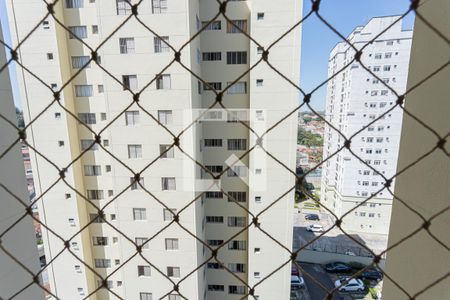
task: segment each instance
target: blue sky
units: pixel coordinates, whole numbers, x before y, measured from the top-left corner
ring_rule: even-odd
[[[309,92],[312,90],[327,78],[327,65],[330,52],[336,44],[343,41],[314,15],[313,15],[303,23],[302,34],[301,76],[300,85],[305,92]],[[321,15],[325,19],[345,37],[357,26],[366,24],[372,17],[402,14],[408,10],[410,2],[409,0],[322,0],[319,11]],[[314,93],[311,101],[311,105],[314,109],[323,110],[325,106],[326,90],[325,86]],[[403,28],[412,28],[414,18],[414,14],[409,14],[404,21]],[[303,12],[306,14],[311,10],[311,0],[304,0]]]
[[[329,54],[331,50],[341,39],[327,27],[313,14],[303,25],[302,34],[301,80],[300,85],[304,91],[309,92],[327,78],[327,66]],[[340,32],[346,36],[357,26],[366,24],[372,17],[401,14],[407,11],[411,0],[321,0],[320,14]],[[322,87],[321,89],[314,93],[311,102],[314,109],[323,110],[325,106],[326,88]],[[6,41],[10,43],[6,18],[5,0],[0,0],[0,19],[2,22]],[[404,28],[412,28],[414,15],[410,13],[404,21]],[[309,12],[311,8],[311,0],[304,0],[304,5],[303,10],[305,14]],[[12,80],[14,85],[16,75],[12,67],[10,68]],[[16,103],[18,103],[18,97],[15,97]],[[14,89],[16,96],[18,91]]]

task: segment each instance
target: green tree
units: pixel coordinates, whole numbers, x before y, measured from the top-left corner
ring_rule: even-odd
[[[309,147],[313,146],[317,146],[319,147],[323,146],[323,139],[320,135],[311,133],[312,132],[307,131],[303,128],[299,126],[297,140],[299,145],[304,145]]]

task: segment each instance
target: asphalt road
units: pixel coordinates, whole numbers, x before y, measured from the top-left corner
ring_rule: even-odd
[[[310,275],[313,277],[329,290],[331,290],[334,288],[334,284],[327,273],[323,269],[320,265],[315,264],[303,263],[299,263],[302,268]],[[326,299],[327,293],[322,287],[318,285],[307,276],[303,273],[303,277],[305,281],[311,300],[321,300]],[[335,300],[340,300],[345,298],[338,293],[339,292],[335,292],[332,299]]]

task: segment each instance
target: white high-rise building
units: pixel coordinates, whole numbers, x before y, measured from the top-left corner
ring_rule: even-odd
[[[403,30],[401,21],[395,23],[400,16],[374,17],[365,26],[357,27],[347,38],[358,50],[374,39],[373,43],[364,48],[361,60],[379,79],[371,75],[356,61],[340,73],[341,69],[353,60],[356,51],[348,44],[342,41],[331,51],[328,68],[329,82],[327,86],[326,118],[337,130],[326,124],[324,143],[324,160],[331,156],[324,165],[322,175],[322,184],[321,201],[340,218],[359,203],[370,197],[374,193],[378,193],[363,205],[343,218],[343,227],[347,230],[387,234],[389,229],[391,209],[393,195],[385,189],[381,191],[385,181],[380,174],[390,179],[396,172],[399,144],[402,120],[402,110],[395,106],[398,98],[383,82],[391,87],[400,95],[405,92],[407,79],[412,35],[412,30]],[[345,144],[344,136],[351,139],[351,150],[372,168],[365,165],[346,148],[334,155]],[[363,127],[372,122],[389,109],[391,111],[362,131]],[[377,35],[390,26],[392,26],[378,38]],[[394,181],[390,188],[394,191]]]
[[[287,115],[298,105],[298,91],[262,60],[264,50],[298,22],[302,14],[301,1],[287,0],[228,1],[225,15],[255,40],[250,40],[220,15],[197,37],[190,39],[219,12],[219,3],[209,0],[143,0],[138,7],[138,20],[133,16],[131,7],[125,1],[63,0],[54,5],[56,21],[50,16],[42,20],[48,9],[41,0],[16,0],[7,2],[13,44],[17,45],[34,27],[39,26],[18,49],[18,59],[29,71],[18,68],[19,85],[27,123],[44,110],[28,131],[28,142],[46,156],[31,154],[37,196],[46,193],[39,203],[40,219],[59,236],[42,228],[51,290],[61,299],[115,299],[114,293],[125,300],[182,299],[173,289],[178,281],[180,294],[189,299],[239,299],[266,276],[270,276],[255,287],[254,294],[261,299],[289,299],[290,263],[271,275],[274,270],[290,260],[290,254],[280,244],[292,249],[292,211],[294,196],[294,176],[267,152],[295,172],[296,114]],[[299,82],[300,46],[300,25],[270,48],[268,58],[273,67],[294,82]],[[215,92],[222,94],[222,104],[231,109],[244,109],[249,118],[245,124],[261,134],[285,117],[259,141],[247,127],[233,120],[242,113],[219,111],[207,114],[209,119],[222,117],[224,121],[206,120],[191,125],[200,110],[210,107],[217,98]],[[200,197],[208,175],[193,160],[205,165],[211,172],[220,173],[241,156],[241,166],[235,165],[221,176],[220,189],[211,190]],[[199,239],[213,248],[222,245],[216,257],[233,273],[226,272],[211,256],[211,252]],[[96,47],[100,66],[93,62],[83,69]],[[110,292],[104,289],[94,292],[101,283],[99,275],[106,279]],[[180,63],[174,61],[175,53],[165,42],[181,50]],[[140,185],[133,183],[133,172],[140,172]],[[136,245],[147,241],[140,255],[136,255]],[[98,209],[103,209],[106,221],[96,218]],[[245,226],[257,221],[265,232],[252,225],[246,231]],[[168,148],[177,136],[180,148]],[[59,101],[52,104],[55,94],[62,88]],[[133,93],[139,92],[139,103],[133,103]],[[209,87],[198,80],[190,71],[209,83]],[[64,181],[56,167],[65,168]],[[179,214],[180,227],[174,220],[174,214]],[[77,116],[85,125],[77,121],[67,111]],[[229,200],[227,195],[235,198],[238,203]],[[224,89],[237,79],[232,88]],[[61,24],[73,33],[68,33]]]

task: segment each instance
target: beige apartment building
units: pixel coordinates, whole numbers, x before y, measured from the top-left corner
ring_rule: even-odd
[[[260,135],[298,106],[299,91],[261,60],[264,49],[299,22],[302,12],[300,1],[286,0],[228,1],[225,15],[238,27],[252,37],[254,42],[220,15],[212,23],[207,24],[219,11],[218,2],[209,0],[142,0],[138,7],[138,20],[133,16],[131,7],[122,0],[60,0],[54,7],[57,22],[50,16],[43,20],[48,8],[39,0],[6,1],[13,45],[17,45],[37,24],[37,28],[18,50],[18,59],[30,72],[18,67],[18,81],[26,123],[44,111],[28,130],[28,142],[46,156],[30,151],[37,196],[50,189],[38,203],[40,219],[59,236],[42,228],[51,291],[61,299],[182,299],[180,295],[188,299],[241,299],[256,284],[254,295],[261,299],[289,299],[290,263],[271,275],[274,270],[290,260],[290,254],[271,238],[290,249],[292,245],[292,216],[294,176],[265,151],[295,172],[296,114],[291,115],[264,136],[261,140],[235,117],[244,118],[244,123]],[[274,68],[294,82],[299,82],[300,48],[300,25],[270,48],[268,58]],[[232,111],[220,110],[218,105],[191,126],[199,114],[214,103],[217,93],[223,94],[221,103]],[[206,191],[214,182],[200,164],[213,173],[223,173],[217,185]],[[221,246],[217,258],[228,270],[211,258],[211,252],[200,240],[212,248]],[[166,43],[178,51],[182,46],[180,62],[173,62],[175,52]],[[91,50],[97,49],[99,65],[90,60]],[[264,232],[253,225],[246,227],[260,211],[257,221]],[[106,277],[108,289],[95,291]],[[61,91],[60,100],[50,105],[54,99],[53,91]],[[133,102],[133,93],[139,92],[139,106]],[[105,220],[97,217],[98,208],[104,210]],[[136,246],[144,243],[141,255],[136,255]],[[178,148],[171,146],[181,131]],[[58,168],[67,167],[62,181]],[[134,173],[140,172],[139,185],[134,180]],[[192,38],[204,25],[206,30]],[[179,294],[172,289],[179,282]],[[66,250],[63,240],[70,242]],[[177,214],[181,228],[174,219]]]

